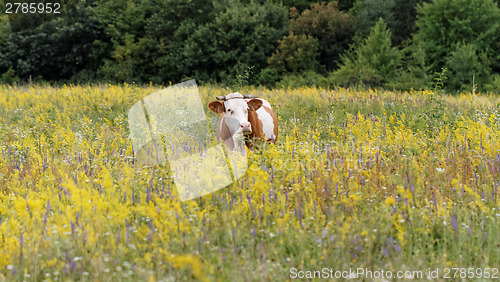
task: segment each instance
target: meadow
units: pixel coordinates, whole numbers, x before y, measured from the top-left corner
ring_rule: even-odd
[[[359,268],[371,270],[408,271],[442,269],[455,267],[481,269],[500,268],[500,135],[500,98],[493,95],[464,94],[453,96],[427,91],[398,92],[369,90],[307,88],[274,90],[247,88],[239,92],[266,98],[275,109],[280,125],[278,142],[248,153],[249,165],[247,173],[235,183],[214,193],[181,203],[167,165],[147,166],[136,162],[128,135],[127,109],[160,87],[125,85],[65,86],[53,87],[36,85],[0,86],[0,281],[56,281],[79,280],[106,281],[261,281],[290,279],[290,269],[318,271],[325,268],[342,271]],[[230,89],[207,85],[199,88],[207,115],[216,116],[205,106],[217,96],[231,93]]]

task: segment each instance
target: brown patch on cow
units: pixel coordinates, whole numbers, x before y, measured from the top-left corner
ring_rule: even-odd
[[[262,122],[258,117],[258,113],[257,115],[256,111],[252,110],[248,111],[248,120],[251,124],[252,132],[246,137],[245,142],[248,148],[252,148],[254,147],[255,139],[260,139],[261,141],[265,141],[265,138],[263,132],[263,126]]]
[[[262,100],[258,99],[253,99],[247,102],[248,106],[251,111],[256,111],[261,107],[263,103]]]

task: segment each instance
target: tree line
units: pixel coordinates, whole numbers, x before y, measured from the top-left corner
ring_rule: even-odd
[[[32,80],[79,83],[101,81],[116,83],[126,82],[166,84],[194,78],[203,83],[242,84],[264,85],[269,87],[306,85],[382,87],[401,90],[433,88],[445,88],[449,91],[485,91],[498,92],[500,88],[500,17],[499,0],[350,0],[328,1],[292,0],[66,0],[61,2],[61,13],[5,14],[5,4],[0,17],[0,79],[5,83]],[[16,1],[6,0],[4,4]]]

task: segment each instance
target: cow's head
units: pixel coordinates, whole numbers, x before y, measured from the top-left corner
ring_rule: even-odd
[[[247,102],[245,99],[255,98],[255,96],[246,95],[242,95],[237,92],[223,96],[217,96],[218,101],[214,101],[209,104],[209,107],[213,112],[221,114],[225,117],[225,122],[233,136],[236,132],[240,131],[244,133],[251,133],[252,131],[251,125],[248,119],[248,111],[257,111],[262,105],[262,101],[258,99],[252,99]]]

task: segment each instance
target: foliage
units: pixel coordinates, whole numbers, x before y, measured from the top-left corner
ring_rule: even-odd
[[[400,53],[398,49],[391,46],[391,33],[384,22],[381,18],[372,29],[369,37],[364,40],[353,50],[348,54],[342,57],[342,62],[339,69],[334,74],[334,78],[340,85],[348,85],[361,84],[369,86],[380,86],[394,78],[397,74],[397,69],[400,64]]]
[[[250,85],[250,81],[254,75],[253,68],[254,70],[254,66],[251,66],[244,70],[242,74],[238,74],[236,77],[236,78],[233,83],[233,90],[237,92],[243,89],[243,87],[248,86]]]
[[[181,23],[179,17],[186,21],[190,20],[191,16],[201,16],[199,11],[206,12],[206,7],[198,0],[198,10],[193,2],[168,1],[156,3],[149,1],[111,1],[101,1],[95,8],[96,13],[106,28],[104,32],[106,36],[94,44],[100,49],[101,64],[99,68],[99,75],[110,81],[148,81],[161,82],[157,74],[161,72],[154,60],[161,59],[160,55],[161,39],[166,38],[174,40],[172,36],[175,30]],[[192,8],[192,14],[185,13],[185,8]],[[160,22],[159,14],[163,17]],[[175,51],[180,51],[170,46]]]
[[[492,76],[491,82],[485,85],[485,91],[488,93],[500,94],[500,74],[496,74]]]
[[[150,78],[155,80],[162,81],[178,81],[188,77],[195,77],[199,80],[207,82],[211,80],[215,81],[218,77],[218,72],[213,56],[215,52],[213,45],[213,28],[212,23],[217,14],[223,11],[224,7],[217,7],[213,1],[174,1],[166,2],[157,13],[153,14],[151,18],[148,22],[148,31],[157,44],[157,53],[153,53],[151,57],[154,66],[151,70]]]
[[[301,12],[309,8],[310,6],[311,5],[317,2],[318,1],[312,0],[283,0],[282,2],[284,6],[297,9],[297,10]]]
[[[416,19],[417,13],[416,7],[426,0],[357,0],[350,12],[354,18],[354,29],[361,38],[368,37],[370,30],[377,22],[381,18],[385,21],[392,32],[391,39],[394,45],[399,46],[406,40],[409,39],[410,35],[415,31],[414,23]]]
[[[218,66],[219,79],[224,82],[232,81],[238,73],[238,66],[242,65],[246,67],[254,65],[257,71],[267,66],[267,58],[271,56],[272,52],[276,49],[278,40],[285,35],[289,24],[283,20],[287,17],[287,13],[283,6],[267,2],[263,5],[253,2],[246,6],[242,6],[237,3],[231,2],[224,12],[218,14],[211,28],[212,33],[207,34],[211,41],[211,47],[215,51],[212,55],[215,66]]]
[[[337,6],[341,12],[342,11],[348,12],[354,5],[357,0],[337,0],[334,2],[337,2]]]
[[[395,5],[395,0],[357,0],[354,5],[350,12],[354,18],[354,22],[355,30],[360,38],[365,38],[369,35],[371,30],[376,23],[382,18],[386,23],[390,23],[393,21],[393,17],[392,10]]]
[[[61,13],[67,13],[69,17],[59,17],[46,22],[35,28],[22,30],[18,32],[10,33],[0,50],[0,72],[4,72],[12,67],[17,75],[25,81],[30,77],[41,77],[51,80],[70,79],[75,75],[88,69],[95,69],[97,63],[92,56],[94,40],[98,40],[101,27],[97,19],[93,17],[88,7],[81,2],[73,6],[67,5]]]
[[[9,18],[5,13],[4,15],[0,15],[0,46],[2,46],[7,36],[10,32],[10,27]],[[0,50],[1,52],[1,48]]]
[[[16,76],[14,69],[11,66],[0,78],[0,82],[6,84],[12,84],[19,83],[20,79],[20,78]]]
[[[450,89],[470,92],[475,87],[473,84],[478,86],[477,90],[483,91],[490,80],[491,72],[488,59],[484,53],[479,54],[475,46],[470,44],[465,44],[463,45],[458,45],[456,49],[449,55],[445,63],[450,71],[448,85]]]
[[[500,132],[500,98],[492,95],[437,96],[430,91],[392,92],[374,90],[356,91],[341,88],[330,90],[322,88],[278,89],[246,88],[244,94],[258,95],[268,100],[277,113],[280,130],[277,144],[268,144],[258,151],[248,151],[248,170],[242,178],[226,188],[188,202],[180,202],[168,165],[149,166],[136,163],[129,136],[126,111],[141,98],[162,88],[149,86],[100,84],[95,86],[0,86],[0,188],[0,280],[66,280],[133,281],[159,280],[192,281],[287,280],[292,267],[308,270],[328,268],[336,270],[364,268],[389,271],[422,271],[425,275],[429,269],[466,265],[476,269],[497,268],[500,263],[500,196],[498,192]],[[225,88],[213,85],[199,88],[204,104],[229,91]]]
[[[433,86],[435,93],[436,93],[443,90],[445,86],[445,82],[449,79],[448,78],[446,75],[446,74],[448,70],[447,68],[443,68],[442,67],[441,72],[436,72],[434,75],[433,82]]]
[[[425,2],[429,2],[431,0],[395,0],[391,10],[392,17],[387,21],[388,25],[392,32],[392,41],[394,45],[401,46],[412,37],[410,35],[416,32],[415,22],[417,17],[417,6]]]
[[[407,91],[414,89],[427,89],[429,85],[429,81],[431,80],[430,75],[428,75],[429,69],[425,62],[426,57],[422,47],[417,43],[413,42],[402,49],[402,62],[399,71],[399,77],[387,83],[387,86],[394,89],[406,90]]]
[[[495,92],[500,70],[500,11],[497,0],[341,0],[337,1],[305,0],[193,0],[189,1],[171,0],[63,0],[61,14],[45,13],[5,14],[5,5],[0,6],[0,74],[5,74],[11,67],[22,83],[31,80],[66,83],[113,82],[168,84],[194,78],[202,84],[219,83],[229,86],[252,65],[256,75],[248,79],[249,84],[265,83],[268,87],[286,76],[287,84],[294,75],[301,82],[305,74],[319,73],[329,81],[349,85],[361,84],[402,90],[425,89],[432,83],[432,75],[446,66],[450,71],[446,91],[465,91],[472,88],[471,77],[477,78],[477,90]],[[373,67],[363,67],[356,56],[356,50],[381,17],[391,31],[391,44],[399,48],[397,75],[386,76]],[[462,60],[473,63],[474,68],[467,68]],[[348,62],[352,68],[338,69]],[[274,70],[281,76],[276,78]],[[39,4],[49,3],[41,0]]]
[[[271,1],[242,3],[238,1],[211,1],[207,0],[189,1],[169,0],[164,2],[129,0],[131,1],[106,0],[77,2],[75,10],[69,5],[64,6],[68,10],[56,18],[42,18],[43,22],[35,28],[20,29],[10,35],[8,42],[2,47],[0,71],[6,71],[11,65],[22,79],[26,80],[30,75],[36,77],[41,76],[48,80],[71,79],[76,81],[99,78],[103,80],[115,82],[144,82],[151,81],[157,83],[180,80],[193,75],[202,81],[222,81],[229,84],[241,70],[254,64],[257,71],[267,66],[267,59],[277,47],[277,41],[286,34],[288,27],[288,20],[286,8]],[[31,43],[40,50],[28,48]]]
[[[335,66],[341,52],[346,49],[351,41],[352,35],[351,25],[352,21],[350,15],[344,12],[338,10],[337,2],[329,2],[328,4],[322,2],[313,4],[310,8],[299,14],[298,10],[292,8],[290,14],[290,33],[297,35],[304,34],[318,39],[319,45],[319,53],[318,62],[328,70],[332,70]]]
[[[281,1],[276,1],[278,2],[282,2],[284,6],[291,7],[289,8],[294,8],[299,11],[297,12],[302,12],[308,9],[312,5],[319,2],[326,2],[324,3],[336,2],[339,9],[339,10],[347,12],[350,8],[351,9],[354,4],[355,0],[326,0],[321,1],[313,0],[283,0]]]
[[[490,0],[435,0],[431,3],[423,3],[418,9],[419,14],[416,24],[418,30],[412,39],[422,45],[427,56],[426,64],[430,66],[432,71],[437,71],[444,66],[449,54],[457,49],[457,45],[466,43],[474,46],[479,52],[483,52],[490,59],[500,63],[500,52],[498,52],[498,42],[500,42],[500,10],[497,4]],[[495,64],[492,68],[498,68]]]
[[[265,68],[263,69],[262,69],[257,78],[257,84],[260,85],[270,88],[271,88],[275,87],[276,83],[279,79],[279,75],[278,71],[272,68]]]
[[[300,35],[290,34],[279,41],[279,46],[275,53],[269,58],[268,62],[270,67],[277,70],[280,74],[287,73],[297,73],[308,70],[318,70],[319,66],[317,60],[319,44],[317,39],[313,37],[304,34]]]

